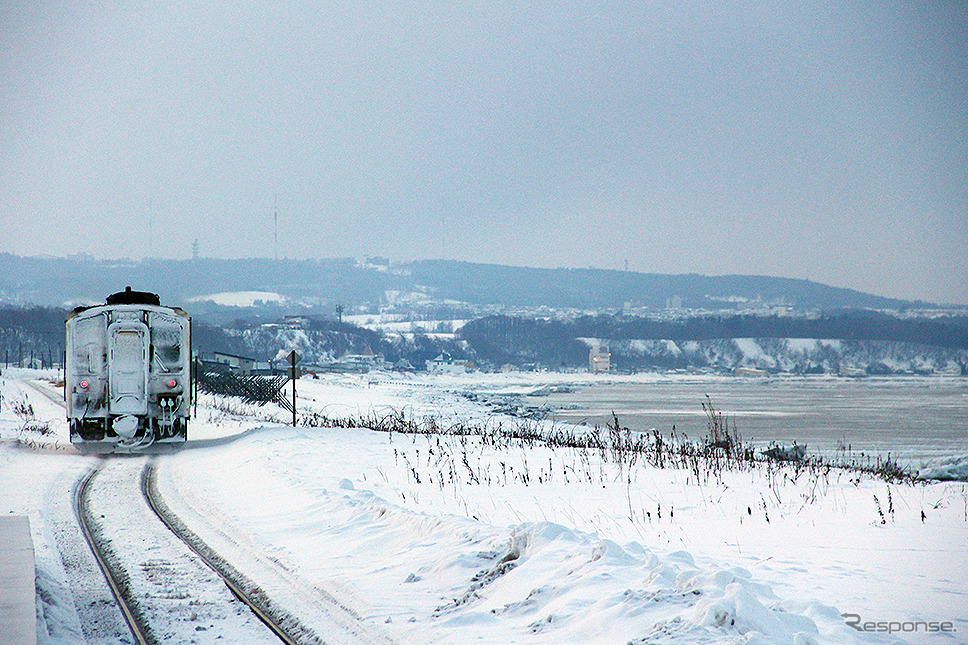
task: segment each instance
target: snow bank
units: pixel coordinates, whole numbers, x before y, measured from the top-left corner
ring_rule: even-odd
[[[481,610],[499,616],[510,615],[533,634],[548,632],[548,642],[621,642],[633,635],[633,642],[650,643],[684,637],[695,642],[712,642],[741,636],[745,642],[815,642],[820,633],[815,622],[804,616],[784,611],[770,587],[753,581],[750,573],[743,568],[711,569],[698,568],[689,552],[677,552],[661,558],[636,542],[621,545],[549,522],[520,524],[512,529],[506,556],[515,564],[481,601]],[[536,643],[547,640],[535,637]]]
[[[220,448],[185,452],[172,458],[174,487],[191,490],[201,508],[218,498],[220,527],[234,526],[268,548],[272,557],[317,588],[334,591],[355,612],[407,643],[523,642],[534,643],[611,643],[740,642],[781,643],[856,642],[835,608],[820,603],[786,605],[770,586],[742,567],[697,561],[689,551],[656,550],[637,541],[619,542],[552,521],[526,521],[504,526],[450,512],[463,505],[471,516],[488,506],[482,499],[500,496],[499,489],[479,484],[453,486],[457,482],[431,480],[413,459],[435,461],[446,449],[438,444],[353,429],[320,432],[268,428]],[[499,501],[511,514],[530,515],[525,504],[515,509],[513,500],[528,494],[575,503],[574,496],[558,485],[543,490],[525,487]],[[201,471],[196,467],[200,459],[212,467]],[[479,467],[477,454],[466,469]]]
[[[495,447],[471,437],[422,437],[349,429],[295,429],[267,426],[235,441],[184,452],[165,461],[175,486],[192,492],[199,508],[219,507],[219,527],[235,527],[312,586],[336,595],[355,612],[407,643],[521,642],[680,643],[827,643],[896,642],[886,639],[866,640],[845,624],[840,611],[872,616],[917,617],[919,608],[931,608],[930,621],[952,616],[964,585],[954,581],[947,590],[923,583],[963,571],[964,544],[945,541],[944,534],[966,536],[959,508],[935,507],[940,490],[808,477],[796,482],[741,472],[721,481],[696,482],[690,472],[640,468],[630,481],[616,465],[567,449]],[[440,391],[410,391],[415,412]],[[930,567],[917,553],[931,544],[936,551]],[[851,535],[867,545],[861,552],[837,536]],[[874,498],[881,500],[886,524],[881,524]],[[335,388],[328,388],[331,407],[340,396]],[[925,508],[929,521],[923,525],[919,509]],[[458,415],[467,404],[452,402]]]

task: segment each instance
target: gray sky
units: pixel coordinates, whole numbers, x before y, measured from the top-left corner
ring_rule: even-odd
[[[396,259],[442,258],[543,267],[601,267],[663,273],[760,274],[804,278],[890,296],[968,304],[968,11],[962,2],[727,3],[428,1],[239,3],[231,2],[40,2],[3,2],[0,18],[0,251],[24,255],[88,253],[98,257],[189,257],[195,237],[205,257],[273,257],[273,197],[277,194],[279,256],[295,258],[381,255]]]

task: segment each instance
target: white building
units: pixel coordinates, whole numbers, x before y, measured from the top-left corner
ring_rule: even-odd
[[[449,354],[444,353],[438,356],[437,358],[426,361],[426,368],[430,373],[445,374],[460,374],[467,373],[472,368],[472,364],[467,361],[452,359]]]
[[[239,372],[245,374],[251,373],[254,367],[256,362],[254,358],[244,357],[221,352],[214,352],[214,361],[228,366],[231,371]]]
[[[609,348],[596,341],[592,345],[589,352],[589,372],[594,374],[601,373],[606,373],[610,371],[610,355]]]

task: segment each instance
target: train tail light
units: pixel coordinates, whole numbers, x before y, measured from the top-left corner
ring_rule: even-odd
[[[170,388],[175,388],[177,385],[178,384],[176,380],[170,380],[167,382],[167,386]]]
[[[89,382],[85,380],[81,380],[78,385],[81,389],[86,390],[87,390],[89,386]]]

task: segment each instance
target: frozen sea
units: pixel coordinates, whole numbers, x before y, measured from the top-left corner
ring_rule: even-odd
[[[526,398],[527,405],[550,407],[555,421],[604,426],[615,412],[622,426],[643,432],[655,428],[666,434],[675,425],[677,431],[696,437],[707,432],[706,417],[701,406],[707,394],[715,407],[726,414],[731,426],[735,426],[743,439],[756,445],[806,443],[810,454],[837,455],[840,448],[848,448],[855,456],[888,455],[912,466],[934,457],[968,454],[968,378],[903,377],[854,379],[823,377],[782,377],[760,378],[724,377],[684,377],[641,381],[608,380],[575,387],[571,391]]]

